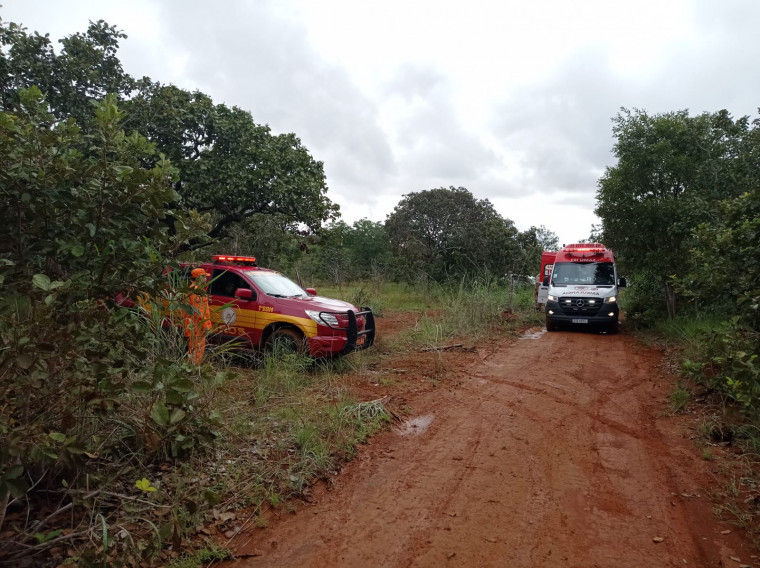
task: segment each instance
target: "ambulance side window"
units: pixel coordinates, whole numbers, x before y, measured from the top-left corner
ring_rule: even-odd
[[[234,297],[235,290],[239,288],[251,289],[251,286],[243,278],[236,274],[228,271],[215,270],[214,273],[210,291],[210,294],[232,298]]]

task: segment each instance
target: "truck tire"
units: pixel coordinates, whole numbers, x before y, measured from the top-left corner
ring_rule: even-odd
[[[557,324],[547,319],[546,322],[546,330],[549,332],[553,332],[557,330]]]
[[[282,328],[274,331],[267,340],[266,344],[266,348],[268,352],[275,355],[290,354],[298,354],[302,355],[306,354],[306,344],[302,335],[294,329],[290,328]]]
[[[605,330],[608,334],[612,335],[617,334],[619,329],[619,325],[617,321],[608,325]]]

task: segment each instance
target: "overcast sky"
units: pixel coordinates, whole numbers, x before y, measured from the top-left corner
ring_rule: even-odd
[[[208,93],[216,102],[239,106],[276,132],[296,132],[315,159],[324,162],[330,199],[338,203],[348,224],[363,217],[382,222],[404,194],[439,187],[464,186],[480,199],[486,198],[521,230],[543,224],[565,243],[588,237],[592,223],[597,181],[607,166],[613,165],[611,121],[621,107],[644,109],[651,114],[686,109],[695,114],[726,109],[734,115],[756,118],[760,99],[760,2],[751,0],[666,0],[627,2],[612,0],[467,1],[415,0],[371,2],[358,0],[1,0],[0,17],[57,39],[86,29],[89,20],[103,19],[127,33],[118,55],[129,74]]]

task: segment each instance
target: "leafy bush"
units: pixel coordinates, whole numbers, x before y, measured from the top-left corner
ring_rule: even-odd
[[[662,320],[667,311],[666,304],[663,293],[663,287],[657,275],[652,272],[644,272],[633,275],[628,281],[628,285],[624,293],[626,321],[634,326],[649,327]]]
[[[21,90],[18,106],[0,114],[0,187],[3,203],[0,213],[0,372],[0,523],[7,507],[30,507],[29,521],[34,523],[33,500],[20,500],[31,489],[59,492],[60,503],[76,504],[76,516],[95,504],[105,487],[122,484],[125,470],[193,450],[213,437],[219,417],[199,398],[205,384],[220,378],[186,362],[184,341],[170,328],[164,328],[160,314],[164,303],[132,308],[121,307],[113,298],[138,289],[160,299],[165,257],[177,243],[160,223],[168,213],[164,205],[177,199],[172,187],[175,171],[168,162],[154,155],[153,146],[138,134],[126,135],[120,126],[122,117],[111,96],[96,105],[86,136],[73,120],[57,120],[49,113],[39,89]],[[20,530],[14,543],[3,550],[12,560],[29,551],[35,532],[41,535],[34,546],[49,546],[57,539],[70,538],[68,534],[51,537],[47,526],[64,506],[31,530]],[[109,496],[107,507],[119,507],[119,500]],[[88,499],[79,497],[85,483]],[[105,536],[108,530],[105,517],[101,517]],[[184,309],[179,301],[169,309]]]

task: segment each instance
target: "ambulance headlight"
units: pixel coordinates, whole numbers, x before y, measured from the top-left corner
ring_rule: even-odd
[[[552,295],[548,295],[547,297],[548,301],[558,301],[560,297]]]
[[[318,311],[306,310],[306,314],[314,321],[321,325],[327,325],[335,327],[339,327],[339,323],[337,318],[335,315],[327,313],[322,313]]]
[[[611,296],[609,297],[604,299],[604,303],[616,303],[616,296]]]

